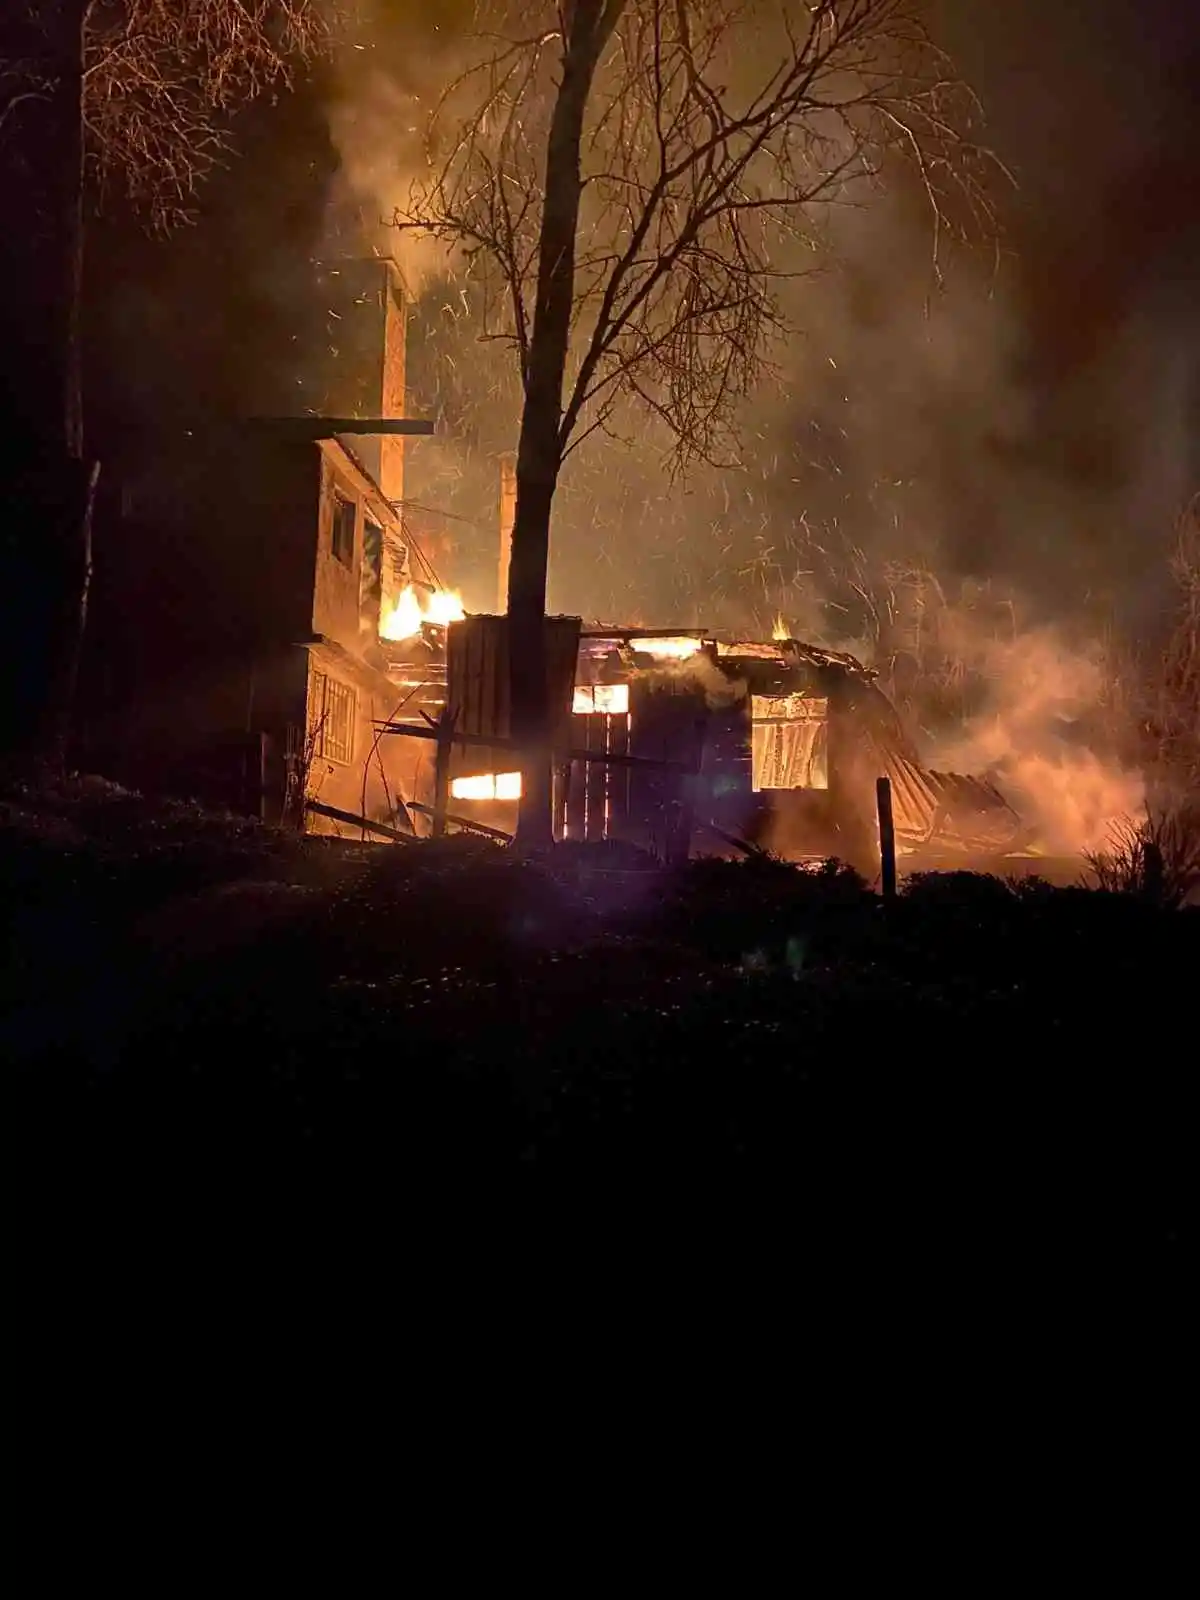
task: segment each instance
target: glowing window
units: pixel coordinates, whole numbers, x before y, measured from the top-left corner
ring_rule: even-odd
[[[470,801],[513,800],[519,799],[521,794],[521,772],[506,773],[465,776],[451,780],[450,793],[453,799]]]
[[[593,714],[624,715],[629,712],[629,688],[627,684],[609,685],[581,685],[575,687],[572,708],[575,714],[589,715]]]
[[[827,700],[800,696],[752,696],[752,788],[756,791],[828,787],[827,760]]]
[[[686,659],[698,653],[702,647],[702,640],[697,637],[674,637],[644,638],[631,638],[629,642],[630,648],[636,653],[648,655],[656,660],[677,660]]]

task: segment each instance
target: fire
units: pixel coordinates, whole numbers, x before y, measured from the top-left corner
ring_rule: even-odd
[[[390,610],[381,617],[380,637],[395,641],[407,639],[417,634],[425,623],[443,626],[463,619],[465,615],[460,596],[454,592],[430,589],[408,585],[402,590]]]
[[[777,642],[786,641],[792,637],[789,627],[782,613],[778,613],[773,626],[772,639]]]
[[[621,715],[629,713],[629,686],[625,684],[609,685],[577,685],[574,690],[572,713],[586,715],[596,714]]]
[[[519,799],[521,794],[521,772],[467,776],[453,779],[450,786],[451,798],[458,800],[479,801]]]
[[[694,637],[664,637],[660,638],[631,638],[629,642],[634,653],[650,655],[654,660],[684,660],[698,653],[702,647],[702,640]]]

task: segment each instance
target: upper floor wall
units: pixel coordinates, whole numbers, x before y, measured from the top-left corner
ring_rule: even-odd
[[[316,509],[316,556],[313,590],[312,631],[334,639],[346,649],[358,651],[376,642],[382,607],[391,604],[408,577],[407,553],[396,512],[348,446],[333,438],[319,443],[321,457],[318,505]]]

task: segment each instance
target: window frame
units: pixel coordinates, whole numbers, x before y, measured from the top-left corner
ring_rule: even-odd
[[[348,766],[353,764],[357,715],[357,691],[355,687],[314,668],[311,679],[309,726],[313,758]],[[345,723],[341,737],[335,734],[331,713],[335,709],[344,713]]]
[[[341,565],[352,571],[354,567],[358,528],[359,506],[357,500],[335,486],[332,495],[333,503],[330,530],[330,549],[332,557]],[[341,554],[344,541],[339,538],[339,531],[344,533],[345,521],[349,521],[349,553]],[[344,519],[344,512],[349,512],[349,517]]]

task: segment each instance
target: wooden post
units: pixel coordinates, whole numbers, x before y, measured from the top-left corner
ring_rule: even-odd
[[[672,865],[685,865],[690,857],[690,844],[694,826],[698,785],[702,768],[707,725],[707,717],[698,718],[694,726],[694,739],[686,771],[682,776],[680,786],[680,801],[677,813],[678,834],[674,842]]]
[[[879,828],[881,867],[881,890],[885,900],[894,900],[896,893],[896,861],[895,840],[890,779],[886,776],[879,776],[876,781],[876,794]]]
[[[450,769],[456,714],[450,707],[444,707],[438,717],[435,727],[437,741],[435,757],[434,798],[432,834],[435,839],[443,837],[446,830],[450,780]]]

